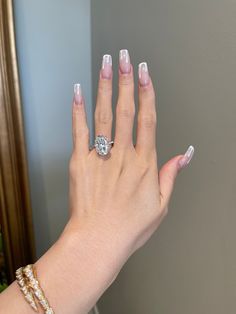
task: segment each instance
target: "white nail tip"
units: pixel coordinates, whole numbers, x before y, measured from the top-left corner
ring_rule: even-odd
[[[139,78],[141,79],[143,73],[148,73],[148,67],[146,62],[143,62],[138,65],[138,70]]]
[[[139,67],[139,71],[149,72],[148,71],[148,67],[146,62],[141,62],[143,63],[140,63],[138,67]]]
[[[124,60],[126,62],[124,63],[129,63],[130,61],[129,53],[127,49],[121,49],[119,53],[119,58],[120,60]]]
[[[187,150],[184,156],[185,157],[187,158],[187,164],[190,162],[194,154],[194,147],[190,145]]]
[[[77,95],[81,95],[82,91],[81,86],[81,84],[77,83],[75,84],[74,85],[74,94]]]
[[[112,56],[107,54],[105,54],[104,56],[103,54],[102,67],[103,68],[106,66],[104,65],[108,65],[112,66]]]

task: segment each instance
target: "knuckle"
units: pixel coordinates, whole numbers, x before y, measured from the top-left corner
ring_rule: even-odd
[[[86,159],[77,152],[76,147],[73,152],[69,161],[69,174],[72,179],[76,181],[80,177],[77,175],[79,175],[83,174],[86,170]]]
[[[127,118],[129,119],[134,117],[135,113],[135,112],[132,108],[128,108],[128,106],[124,107],[122,105],[122,107],[119,105],[117,105],[117,107],[116,111],[117,115],[123,118]]]
[[[141,98],[142,96],[145,100],[154,101],[155,101],[155,92],[152,86],[145,86],[140,90],[141,94]]]
[[[110,80],[100,80],[99,83],[98,89],[98,93],[105,94],[103,93],[111,95],[112,91],[112,86]]]
[[[144,127],[148,129],[153,128],[155,127],[157,122],[156,115],[152,114],[148,114],[150,115],[140,115],[138,119],[138,123]]]
[[[109,124],[112,120],[112,114],[109,112],[105,110],[97,110],[95,113],[95,121],[101,124]]]
[[[134,82],[133,81],[133,77],[129,75],[121,75],[119,80],[119,84],[121,87],[126,86],[133,86]]]
[[[69,172],[70,176],[71,176],[73,177],[76,171],[77,167],[77,163],[75,158],[75,154],[73,153],[70,159],[69,164]]]
[[[148,161],[150,166],[150,170],[151,169],[156,172],[158,171],[157,153],[156,149],[153,149],[153,151],[149,153]]]
[[[75,138],[87,138],[89,135],[89,131],[88,127],[75,127],[73,130],[73,134]]]

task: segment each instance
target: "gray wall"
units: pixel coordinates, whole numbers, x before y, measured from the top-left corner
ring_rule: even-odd
[[[111,53],[114,58],[115,69],[117,69],[118,53],[120,48],[128,48],[136,69],[139,62],[147,60],[158,94],[159,103],[158,114],[158,145],[160,164],[172,156],[185,151],[189,143],[196,147],[196,154],[190,167],[182,172],[177,181],[168,216],[150,241],[129,260],[116,281],[98,303],[101,314],[190,314],[234,314],[236,307],[236,250],[235,246],[236,232],[236,169],[235,165],[236,147],[236,19],[236,8],[235,1],[229,0],[220,1],[212,0],[121,0],[117,1],[103,0],[92,0],[92,54],[94,86],[96,86],[102,54]],[[93,95],[95,101],[96,88]]]
[[[90,1],[84,0],[59,1],[55,0],[48,1],[14,0],[16,32],[16,38],[20,75],[28,159],[34,224],[36,240],[37,255],[40,256],[56,239],[62,230],[67,219],[68,215],[68,164],[72,148],[71,125],[71,108],[73,93],[73,84],[81,81],[86,99],[90,127],[92,131],[91,116],[91,88]]]

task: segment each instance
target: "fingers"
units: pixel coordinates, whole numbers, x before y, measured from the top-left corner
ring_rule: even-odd
[[[77,155],[86,156],[89,152],[89,129],[87,123],[86,117],[86,113],[84,99],[82,93],[81,85],[79,84],[75,84],[74,87],[74,95],[72,113],[72,129],[73,143],[74,151],[75,151]]]
[[[163,208],[167,207],[172,193],[176,177],[177,177],[178,172],[189,164],[193,156],[194,152],[194,148],[193,146],[189,146],[189,147],[184,155],[180,155],[175,157],[170,160],[165,164],[164,164],[159,173],[160,192],[162,197],[162,200],[161,198]]]
[[[104,55],[103,57],[98,86],[98,90],[96,106],[95,111],[95,136],[99,135],[103,135],[111,139],[112,123],[112,118],[113,120],[112,113],[112,57],[109,55]]]
[[[155,94],[151,79],[149,75],[147,63],[144,62],[139,64],[139,108],[137,120],[137,134],[136,145],[135,147],[138,154],[141,154],[148,159],[149,155],[156,152],[156,129],[157,119],[156,115]]]
[[[115,140],[115,145],[124,148],[133,145],[132,137],[133,129],[133,125],[135,113],[134,94],[134,85],[133,70],[132,66],[130,62],[130,57],[128,51],[124,49],[120,51],[119,58],[119,92],[117,104],[116,109],[116,117]]]
[[[133,69],[128,50],[124,49],[120,50],[119,59],[119,92],[116,110],[115,140],[115,146],[123,147],[123,148],[133,146],[133,128],[135,112],[134,93],[134,80]],[[148,73],[147,64],[143,63],[139,65],[139,104],[138,124],[136,149],[140,154],[144,154],[148,157],[151,152],[155,152],[156,142],[156,120],[155,99],[155,95],[151,80]],[[106,136],[111,140],[112,124],[112,71],[112,57],[109,55],[104,55],[99,79],[98,92],[95,114],[95,134],[97,135],[101,134]]]

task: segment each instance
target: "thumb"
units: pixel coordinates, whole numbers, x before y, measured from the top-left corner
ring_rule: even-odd
[[[177,177],[178,172],[186,166],[188,165],[192,158],[194,153],[194,148],[193,146],[189,146],[185,154],[176,156],[163,165],[159,173],[159,177],[160,191],[162,199],[162,204],[164,208],[167,207],[172,193],[176,177]]]

